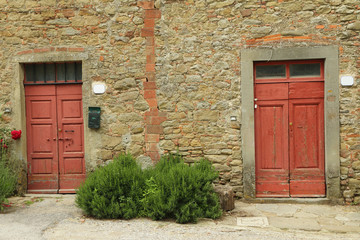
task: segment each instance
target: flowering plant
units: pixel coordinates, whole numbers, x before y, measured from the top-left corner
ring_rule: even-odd
[[[8,148],[8,147],[3,139],[0,139],[0,148],[4,148],[4,149]]]
[[[16,140],[21,138],[21,130],[13,130],[12,132],[11,130],[12,139]]]

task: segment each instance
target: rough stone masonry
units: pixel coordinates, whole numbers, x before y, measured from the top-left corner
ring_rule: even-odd
[[[232,186],[237,197],[243,197],[243,166],[241,133],[242,129],[241,116],[242,111],[240,50],[250,48],[286,48],[337,45],[339,52],[339,75],[352,75],[355,80],[354,86],[340,88],[340,153],[339,160],[342,198],[348,203],[360,203],[360,122],[359,118],[360,88],[360,0],[317,0],[307,1],[285,0],[169,0],[146,1],[126,0],[0,0],[0,111],[8,107],[14,110],[10,113],[3,113],[0,125],[24,129],[24,99],[22,90],[23,61],[44,62],[64,56],[81,56],[83,60],[83,99],[84,111],[89,106],[100,106],[102,110],[100,130],[86,130],[87,145],[85,157],[87,172],[110,160],[119,153],[126,151],[138,157],[139,161],[149,164],[158,160],[161,155],[170,152],[177,152],[182,155],[191,163],[202,157],[208,158],[221,173],[219,183]],[[24,138],[12,146],[13,156],[26,163],[26,143]],[[98,96],[92,93],[91,84],[98,82],[106,84],[106,93]],[[231,121],[229,117],[236,117],[236,121]]]

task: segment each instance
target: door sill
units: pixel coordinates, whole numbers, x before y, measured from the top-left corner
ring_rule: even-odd
[[[58,193],[58,189],[39,189],[37,190],[27,190],[27,193],[30,194],[56,194]]]
[[[59,189],[59,194],[70,194],[68,193],[72,194],[75,194],[76,192],[76,190],[74,189]]]
[[[252,203],[283,203],[302,204],[328,204],[333,203],[333,201],[325,197],[321,197],[323,198],[249,198],[243,199],[244,201]]]

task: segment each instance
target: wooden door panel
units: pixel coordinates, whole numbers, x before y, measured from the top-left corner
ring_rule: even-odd
[[[294,164],[293,168],[318,168],[319,162],[318,160],[319,156],[319,149],[317,146],[319,141],[319,137],[317,133],[319,130],[318,122],[317,121],[319,113],[318,112],[319,108],[317,105],[300,103],[301,104],[294,104],[292,109],[294,115],[293,122],[292,138],[293,144],[294,153],[293,151]]]
[[[64,99],[62,103],[62,111],[61,116],[62,114],[63,119],[82,118],[82,108],[81,99],[74,100],[72,99]]]
[[[58,137],[62,139],[59,142],[59,155],[60,177],[59,183],[60,187],[59,192],[62,193],[74,192],[85,179],[84,143],[83,132],[84,125],[83,124],[82,98],[81,89],[81,85],[63,85],[58,90],[57,102],[58,108],[58,125],[61,130]]]
[[[323,99],[301,99],[297,100],[290,100],[289,103],[290,106],[289,119],[291,127],[290,132],[290,192],[291,196],[301,197],[305,196],[309,197],[314,196],[325,196],[325,185],[324,162],[324,116]]]
[[[28,192],[36,192],[57,193],[58,185],[58,163],[56,139],[56,98],[54,94],[53,88],[50,88],[39,86],[39,89],[25,87],[26,101],[27,134],[27,147],[28,169]],[[36,92],[41,92],[41,96],[35,96]]]
[[[52,163],[52,158],[32,158],[31,161],[31,168],[30,170],[32,174],[51,174],[52,170],[52,166],[51,161]]]
[[[52,124],[38,124],[33,122],[33,123],[30,130],[32,134],[30,135],[31,139],[32,144],[33,142],[32,149],[32,153],[52,153],[54,150],[53,136],[54,130],[54,125]]]
[[[255,111],[255,136],[256,158],[256,197],[289,197],[289,185],[288,181],[289,177],[288,154],[288,124],[288,102],[284,100],[282,101],[257,101],[257,108]]]
[[[298,83],[289,83],[289,99],[303,99],[320,98],[324,98],[324,82],[300,82]]]
[[[273,83],[269,84],[256,84],[255,91],[255,98],[258,100],[272,100],[270,101],[279,100],[287,100],[289,95],[288,84],[289,83]]]
[[[64,166],[63,170],[64,174],[82,174],[84,170],[83,167],[83,163],[82,165],[83,158],[81,157],[75,158],[77,157],[64,157]]]
[[[34,121],[39,120],[53,119],[52,112],[52,101],[50,100],[46,100],[34,100],[30,103],[32,104],[31,111],[32,120]]]
[[[83,133],[83,124],[65,124],[67,125],[63,125],[64,144],[65,146],[64,153],[68,154],[69,153],[83,153],[83,137],[82,139]]]

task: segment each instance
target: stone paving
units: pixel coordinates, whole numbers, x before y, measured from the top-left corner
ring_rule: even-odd
[[[353,233],[356,235],[358,234],[360,240],[360,206],[345,206],[337,205],[333,206],[329,205],[313,204],[310,205],[306,204],[283,204],[279,203],[275,204],[251,204],[237,201],[235,210],[231,214],[236,216],[236,214],[258,217],[265,217],[268,221],[268,226],[264,226],[262,227],[274,228],[282,230],[295,231],[299,230],[302,231],[327,232],[334,233]]]
[[[46,239],[60,240],[67,239],[178,239],[194,239],[198,240],[205,239],[227,240],[232,239],[274,239],[278,240],[299,239],[330,240],[337,239],[346,240],[360,240],[360,206],[321,205],[317,204],[249,203],[237,201],[235,210],[226,213],[218,220],[202,219],[196,224],[176,224],[173,220],[159,221],[154,221],[147,219],[119,220],[99,220],[86,217],[74,204],[75,195],[53,195],[49,196],[29,195],[23,198],[17,197],[11,199],[15,206],[0,215],[0,240],[16,239],[27,239],[31,240]]]

